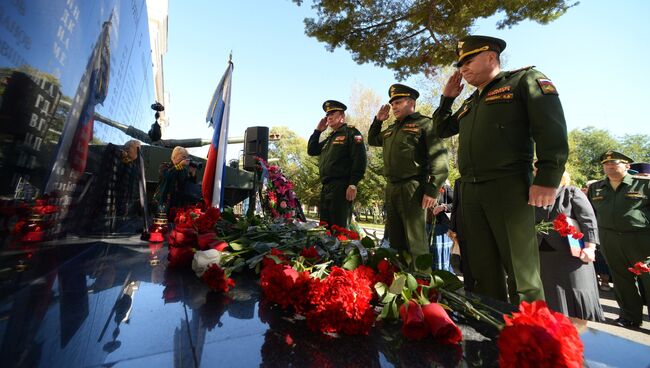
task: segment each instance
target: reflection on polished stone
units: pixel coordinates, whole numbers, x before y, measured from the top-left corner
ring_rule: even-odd
[[[476,322],[459,320],[465,341],[459,346],[438,345],[431,339],[416,342],[403,339],[398,324],[378,323],[368,336],[333,336],[314,333],[307,329],[305,321],[263,301],[256,276],[251,274],[235,275],[236,286],[227,294],[212,293],[190,270],[182,272],[166,270],[166,247],[130,239],[93,241],[70,240],[42,246],[6,247],[0,253],[0,357],[3,367],[200,367],[304,367],[418,367],[497,366],[498,352],[494,342],[495,332]],[[590,366],[646,366],[647,347],[587,328],[582,333],[586,359]]]

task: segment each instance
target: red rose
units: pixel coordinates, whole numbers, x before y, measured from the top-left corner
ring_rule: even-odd
[[[497,343],[499,350],[499,367],[573,367],[578,368],[583,366],[583,345],[575,328],[566,316],[560,313],[550,311],[544,301],[536,301],[532,303],[522,302],[519,307],[520,313],[513,313],[511,317],[504,315],[505,325],[499,336]]]
[[[181,268],[190,267],[194,256],[194,252],[193,248],[187,247],[177,247],[169,246],[168,261],[169,261],[168,268]]]
[[[399,311],[402,322],[402,333],[407,339],[416,340],[422,339],[429,335],[430,330],[424,318],[424,315],[420,304],[413,300],[409,300],[409,302],[402,304]]]
[[[193,228],[189,227],[175,227],[169,234],[168,238],[168,242],[170,246],[183,247],[192,247],[197,245],[197,236],[196,232]]]
[[[388,261],[383,259],[378,262],[377,267],[378,271],[377,276],[375,282],[381,282],[387,285],[391,285],[394,278],[394,274],[398,269]]]
[[[439,295],[438,291],[434,288],[430,288],[427,295],[426,296],[429,301],[434,301],[432,302],[438,301]],[[429,286],[431,282],[421,279],[417,278],[416,280],[418,284],[416,291],[417,294],[421,294],[423,286]]]
[[[437,341],[447,344],[456,344],[462,341],[462,335],[460,330],[451,319],[445,309],[437,303],[431,303],[422,307],[422,313],[432,335]]]
[[[199,233],[198,236],[198,248],[201,250],[206,250],[214,248],[217,244],[221,243],[222,241],[216,238],[216,233],[212,232],[208,232],[203,234]]]
[[[218,250],[218,251],[222,252],[227,248],[229,247],[229,244],[226,242],[222,240],[220,241],[218,241],[214,246],[213,244],[212,249]]]

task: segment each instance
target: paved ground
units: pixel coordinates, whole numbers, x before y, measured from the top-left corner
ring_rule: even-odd
[[[619,309],[613,291],[604,291],[600,290],[600,302],[603,307],[606,319],[606,323],[587,322],[587,326],[599,330],[607,332],[620,337],[650,346],[650,320],[647,308],[644,308],[644,321],[640,329],[630,329],[614,326],[613,321],[618,318]],[[368,234],[375,234],[380,240],[383,236],[384,230],[377,230],[369,228],[363,228]]]

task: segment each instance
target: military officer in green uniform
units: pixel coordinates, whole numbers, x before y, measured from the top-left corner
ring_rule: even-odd
[[[643,302],[636,283],[636,276],[627,269],[650,256],[650,177],[634,176],[628,173],[632,159],[621,153],[614,151],[607,151],[600,158],[606,178],[590,185],[588,192],[588,196],[596,212],[602,252],[608,264],[613,277],[615,295],[620,308],[620,316],[614,323],[624,327],[637,327],[641,325]],[[646,273],[639,276],[639,287],[644,288],[646,300],[650,300],[650,274]]]
[[[418,91],[402,84],[393,84],[389,90],[389,105],[382,106],[369,129],[368,138],[369,145],[383,147],[384,172],[387,182],[385,193],[385,203],[387,215],[386,230],[391,247],[401,251],[407,251],[414,262],[420,255],[430,254],[426,235],[425,210],[435,206],[439,188],[443,185],[448,175],[448,167],[447,152],[437,135],[430,117],[426,117],[415,111],[416,100],[419,96]],[[388,119],[391,107],[397,120],[382,131],[382,123]]]
[[[467,229],[467,246],[471,272],[476,279],[476,292],[506,301],[509,293],[511,303],[544,299],[540,273],[539,254],[536,240],[534,207],[552,206],[568,155],[568,146],[566,124],[557,89],[545,75],[530,67],[512,71],[501,71],[499,56],[506,46],[506,41],[488,36],[469,36],[458,44],[458,69],[450,78],[444,88],[440,104],[433,117],[440,137],[449,137],[459,133],[458,165],[461,176],[461,205]],[[456,112],[452,114],[452,104],[463,88],[462,79],[477,88]],[[536,153],[538,174],[532,178],[532,163]]]
[[[343,103],[332,100],[324,101],[323,109],[326,113],[325,117],[321,119],[308,142],[308,155],[313,156],[319,156],[319,169],[322,186],[320,201],[320,219],[330,225],[337,225],[345,228],[349,227],[352,213],[352,203],[356,197],[358,184],[365,174],[367,160],[365,146],[362,135],[359,130],[345,123],[345,112],[347,108]],[[321,134],[328,126],[333,130],[329,136],[321,142],[319,142]]]

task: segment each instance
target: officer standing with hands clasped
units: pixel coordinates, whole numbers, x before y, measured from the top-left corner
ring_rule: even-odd
[[[419,95],[418,91],[401,84],[393,84],[389,90],[390,104],[382,106],[369,129],[368,140],[370,146],[383,146],[384,174],[387,180],[385,194],[385,201],[387,216],[386,230],[391,247],[409,252],[414,264],[417,256],[430,254],[426,233],[425,220],[425,210],[435,206],[438,192],[448,175],[447,151],[435,133],[435,129],[430,118],[415,112],[415,103]],[[391,107],[396,119],[394,123],[382,131],[382,122],[388,119]]]
[[[640,327],[642,320],[643,302],[636,283],[636,277],[640,279],[639,285],[645,292],[646,302],[650,301],[650,273],[643,273],[637,277],[627,269],[639,262],[643,262],[650,254],[650,177],[631,175],[628,171],[633,160],[622,153],[610,150],[601,155],[600,159],[606,178],[589,185],[588,197],[595,209],[601,245],[601,249],[613,277],[615,295],[620,308],[620,317],[614,322],[621,327]]]
[[[544,300],[544,295],[540,275],[539,251],[536,239],[534,207],[552,206],[568,155],[568,145],[566,125],[557,89],[549,79],[531,67],[510,71],[501,71],[499,56],[506,46],[506,41],[488,36],[470,36],[458,43],[458,70],[452,75],[444,88],[440,105],[433,117],[441,138],[459,134],[458,164],[461,177],[461,204],[467,231],[467,248],[471,271],[476,280],[475,292],[505,301],[510,293],[510,302]],[[452,103],[463,89],[462,80],[477,88],[456,112],[452,114]],[[535,153],[537,157],[537,175],[532,178],[532,164]]]
[[[326,222],[329,226],[337,225],[347,229],[350,224],[352,209],[352,203],[356,197],[358,184],[365,174],[367,159],[365,145],[360,131],[345,123],[345,112],[347,108],[343,103],[333,100],[324,101],[323,109],[326,113],[325,117],[321,119],[308,142],[308,155],[313,156],[319,156],[319,170],[322,187],[320,199],[320,220]],[[323,141],[319,143],[320,135],[328,126],[334,131]]]

